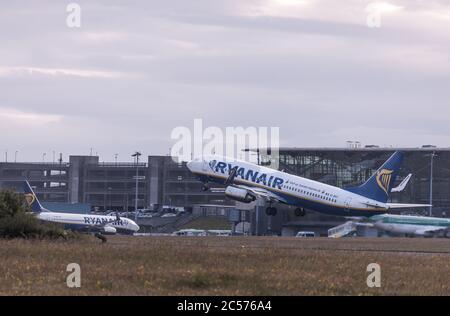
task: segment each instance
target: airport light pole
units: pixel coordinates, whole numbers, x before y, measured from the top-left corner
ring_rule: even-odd
[[[109,205],[108,206],[111,211],[113,211],[112,202],[112,192],[111,194],[112,188],[110,187],[108,187],[109,203]]]
[[[434,159],[436,155],[434,150],[430,156],[430,188],[429,205],[430,203],[429,212],[429,216],[432,217],[433,205],[432,207],[433,201],[433,177]]]
[[[16,149],[15,153],[15,157],[14,162],[16,163],[17,162],[17,158],[18,152]]]
[[[137,151],[131,156],[136,158],[136,178],[135,197],[135,222],[137,221],[138,213],[138,193],[139,175],[139,158],[141,155],[141,153]]]
[[[257,165],[260,165],[260,149],[258,148],[256,149],[257,157]],[[249,152],[249,154],[251,150],[250,148],[246,148],[242,150],[245,152]]]

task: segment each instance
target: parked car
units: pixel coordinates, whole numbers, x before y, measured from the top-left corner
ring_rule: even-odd
[[[160,217],[164,218],[171,217],[175,217],[178,215],[175,213],[167,213],[165,214],[164,214]]]
[[[299,231],[296,235],[296,237],[306,238],[311,237],[315,237],[315,232],[307,231]]]
[[[173,235],[178,236],[206,236],[207,234],[208,233],[204,230],[190,229],[183,229],[173,233]]]

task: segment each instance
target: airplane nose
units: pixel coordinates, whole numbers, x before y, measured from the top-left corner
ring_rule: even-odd
[[[187,168],[192,172],[195,173],[201,171],[203,166],[203,161],[199,159],[194,159],[186,163]]]

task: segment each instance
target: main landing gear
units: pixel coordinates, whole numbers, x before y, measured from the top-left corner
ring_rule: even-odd
[[[106,243],[107,241],[107,239],[103,234],[99,233],[95,233],[94,236],[102,241],[102,243]]]
[[[302,217],[306,215],[306,212],[304,208],[296,208],[294,212],[295,216],[300,217]]]
[[[209,190],[210,189],[208,184],[207,183],[203,184],[203,185],[201,189],[204,193],[205,192]]]
[[[270,206],[266,208],[266,212],[265,210],[267,216],[275,216],[277,213],[277,209],[274,207]]]

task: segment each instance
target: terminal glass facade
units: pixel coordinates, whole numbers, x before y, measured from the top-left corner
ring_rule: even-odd
[[[279,169],[300,176],[343,188],[358,185],[367,180],[393,153],[396,149],[373,148],[369,149],[361,148],[354,149],[308,148],[281,148],[277,157],[261,156],[261,164],[267,163],[269,159],[279,159]],[[410,173],[414,174],[404,192],[391,194],[391,201],[402,203],[419,203],[428,204],[430,199],[431,159],[434,152],[433,165],[433,180],[432,185],[433,199],[433,210],[440,210],[450,209],[450,149],[432,148],[420,148],[416,149],[400,149],[406,154],[397,180],[398,184]]]

